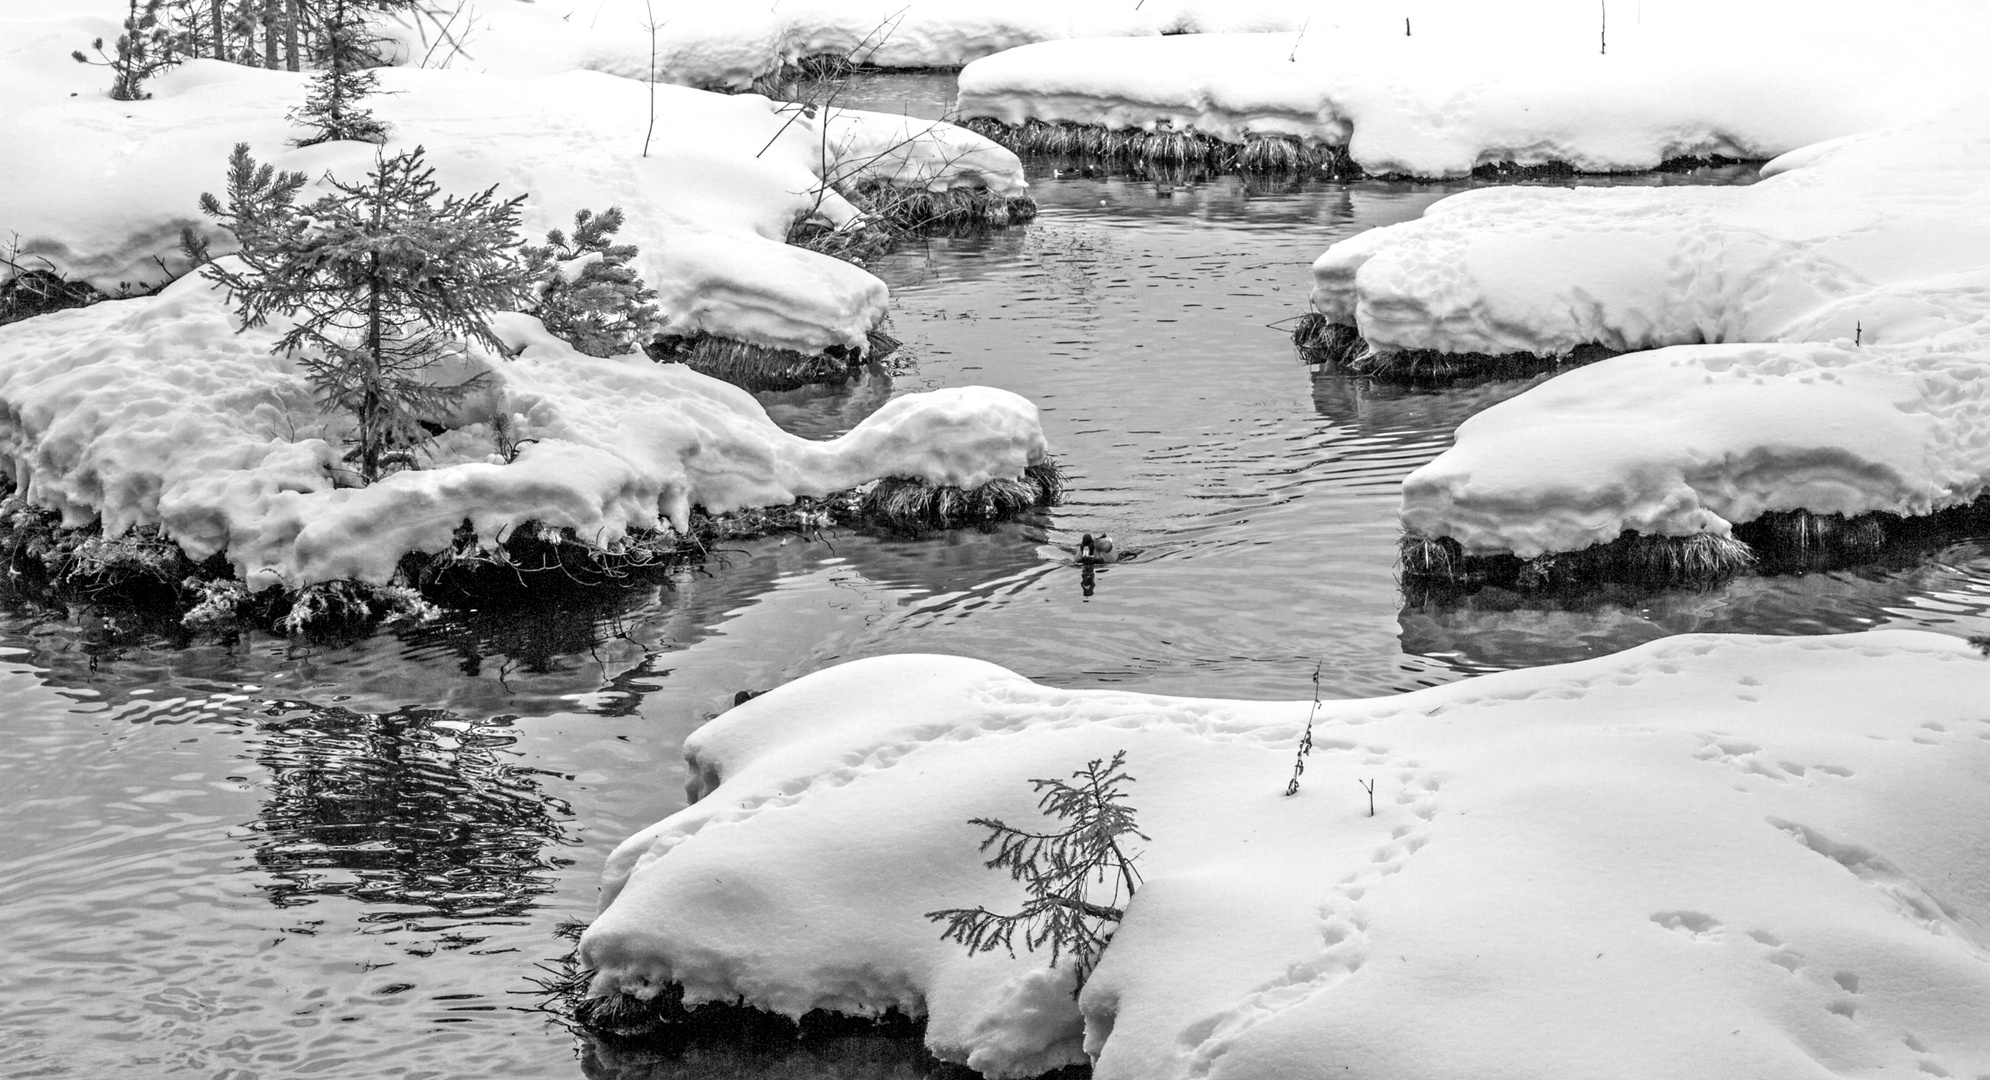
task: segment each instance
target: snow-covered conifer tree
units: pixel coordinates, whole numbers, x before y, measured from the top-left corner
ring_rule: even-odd
[[[320,48],[325,66],[312,80],[306,103],[290,113],[290,120],[307,131],[295,142],[301,146],[342,140],[383,143],[390,128],[360,103],[364,98],[376,92],[378,79],[372,67],[375,62],[365,20],[367,9],[381,6],[353,0],[329,0],[324,6]]]
[[[548,231],[546,244],[524,248],[529,267],[541,283],[539,301],[534,311],[549,331],[590,356],[607,357],[637,352],[662,327],[653,299],[658,294],[644,284],[629,262],[638,249],[633,245],[610,242],[625,220],[621,207],[612,207],[598,216],[585,208],[576,213],[571,242],[559,228]]]
[[[203,194],[201,208],[231,231],[240,244],[240,266],[209,261],[202,272],[227,288],[245,327],[262,325],[275,314],[296,320],[278,339],[275,350],[297,356],[327,409],[347,411],[359,421],[351,454],[363,482],[372,482],[391,469],[412,467],[411,449],[428,438],[423,423],[456,408],[476,380],[450,385],[433,383],[424,372],[467,340],[502,349],[487,320],[494,311],[517,307],[532,277],[519,256],[518,199],[497,200],[494,187],[468,197],[442,195],[420,149],[376,157],[376,167],[361,184],[328,179],[333,191],[304,207],[295,204],[306,177],[255,163],[245,143],[237,145],[230,161],[227,203]]]

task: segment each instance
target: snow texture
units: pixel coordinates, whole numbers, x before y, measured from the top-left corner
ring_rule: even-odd
[[[1377,5],[1365,0],[1296,4],[1291,32],[1053,41],[1018,48],[971,63],[960,75],[960,115],[1148,129],[1190,129],[1234,143],[1250,135],[1290,136],[1347,147],[1354,161],[1372,173],[1457,177],[1483,163],[1564,163],[1586,171],[1645,170],[1672,158],[1717,155],[1758,160],[1823,139],[1900,122],[1976,81],[1990,26],[1982,5],[1941,2],[1914,4],[1900,17],[1876,17],[1867,4],[1765,0],[1547,0],[1521,5],[1449,0]]]
[[[962,0],[802,0],[750,7],[715,5],[688,0],[598,0],[576,7],[517,0],[469,0],[454,20],[404,18],[396,31],[404,63],[529,75],[583,68],[698,87],[743,89],[804,57],[833,56],[889,68],[952,68],[1005,49],[1049,39],[1193,32],[1286,30],[1299,27],[1307,18],[1306,6],[1289,0],[1167,0],[1014,0],[998,5]]]
[[[1412,533],[1455,538],[1471,552],[1510,551],[1525,557],[1609,541],[1628,529],[1647,535],[1721,534],[1770,510],[1918,515],[1976,500],[1990,474],[1990,168],[1990,142],[1977,136],[1990,110],[1976,105],[1924,124],[1812,145],[1768,164],[1763,182],[1745,188],[1481,189],[1438,201],[1418,220],[1368,232],[1333,246],[1314,265],[1313,307],[1335,322],[1355,325],[1377,351],[1562,355],[1587,342],[1637,352],[1563,374],[1462,423],[1453,448],[1405,479],[1402,521]]]
[[[465,71],[392,68],[380,71],[381,92],[367,104],[394,128],[387,151],[424,144],[444,190],[464,192],[497,185],[500,196],[528,194],[523,217],[528,240],[569,225],[575,210],[621,205],[628,220],[617,241],[640,246],[634,267],[655,290],[671,335],[707,333],[747,343],[814,353],[834,345],[863,350],[888,303],[885,284],[857,266],[784,243],[789,226],[802,217],[848,225],[857,212],[828,185],[875,177],[939,190],[962,184],[1014,194],[1026,186],[1015,156],[963,128],[841,109],[814,116],[755,95],[724,96],[668,85],[651,87],[591,71],[514,79]],[[69,50],[116,29],[109,19],[73,15],[30,20],[15,5],[0,10],[0,144],[15,150],[0,157],[0,229],[19,237],[21,252],[105,289],[162,280],[182,224],[206,225],[195,205],[201,192],[222,190],[230,147],[245,140],[259,160],[310,175],[309,201],[328,172],[348,181],[361,178],[374,162],[375,147],[353,142],[295,148],[285,113],[304,99],[308,76],[197,60],[150,81],[151,100],[109,101],[106,73],[71,62]]]
[[[1044,687],[975,659],[914,655],[859,660],[788,684],[716,718],[686,742],[700,801],[624,842],[604,870],[603,911],[581,941],[598,992],[649,993],[674,980],[692,1001],[741,999],[792,1016],[813,1008],[924,1013],[930,1049],[993,1076],[1023,1076],[1093,1056],[1097,1078],[1381,1076],[1474,1080],[1495,1076],[1773,1080],[1887,1073],[1974,1076],[1990,1071],[1990,867],[1980,844],[1990,764],[1990,664],[1960,641],[1914,631],[1805,638],[1680,636],[1581,664],[1502,673],[1389,698],[1322,703],[1299,795],[1283,795],[1310,703],[1198,700]],[[1039,953],[969,955],[921,916],[940,907],[1019,907],[1021,887],[983,866],[973,816],[1038,822],[1027,778],[1057,776],[1125,749],[1142,831],[1141,887],[1081,999]],[[1357,781],[1375,782],[1375,815]]]
[[[488,380],[428,449],[422,470],[397,472],[366,488],[338,487],[351,420],[320,411],[295,363],[269,352],[281,325],[240,332],[220,293],[191,275],[152,298],[107,302],[0,327],[0,465],[33,503],[60,511],[70,527],[99,519],[110,536],[136,525],[157,525],[196,561],[221,551],[251,589],[350,578],[386,582],[404,552],[446,550],[458,525],[468,520],[486,547],[528,522],[572,531],[611,550],[633,529],[686,528],[693,504],[717,512],[827,494],[890,475],[967,487],[1019,474],[1045,450],[1036,408],[1013,393],[978,386],[898,397],[839,438],[817,443],[779,430],[749,393],[676,365],[658,365],[639,355],[601,360],[578,353],[520,313],[497,315],[495,329],[516,357],[498,360],[477,350],[435,370],[436,380],[454,383],[483,371]],[[506,417],[515,456],[501,454],[495,422]]]

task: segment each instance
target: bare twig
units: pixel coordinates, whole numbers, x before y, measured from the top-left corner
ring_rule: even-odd
[[[1297,794],[1300,788],[1300,779],[1305,767],[1305,760],[1313,748],[1313,725],[1320,703],[1320,678],[1322,662],[1316,662],[1316,669],[1312,676],[1314,691],[1312,705],[1306,726],[1295,757],[1293,772],[1285,793],[1288,797]]]

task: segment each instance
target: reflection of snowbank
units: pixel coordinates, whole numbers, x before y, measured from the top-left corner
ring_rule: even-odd
[[[1169,699],[1125,692],[1054,690],[977,661],[913,655],[860,661],[812,675],[726,713],[688,740],[693,772],[720,784],[701,801],[625,842],[606,868],[603,912],[582,942],[600,992],[641,992],[675,981],[695,1000],[734,998],[793,1015],[812,1008],[925,1012],[929,1047],[991,1075],[1024,1075],[1093,1053],[1099,1078],[1379,1076],[1688,1076],[1756,1080],[1882,1069],[1974,1075],[1990,1069],[1990,879],[1973,852],[1990,800],[1979,779],[1990,760],[1980,705],[1990,688],[1990,664],[1956,640],[1894,632],[1822,638],[1679,637],[1582,664],[1494,675],[1385,699],[1325,703],[1299,796],[1282,796],[1308,703]],[[1078,1003],[1041,955],[965,954],[921,915],[944,906],[1016,906],[1020,888],[982,866],[972,816],[1035,821],[1027,777],[1056,776],[1125,748],[1145,846],[1142,889]],[[1355,781],[1376,780],[1376,817]]]
[[[60,511],[69,526],[101,518],[107,535],[156,523],[196,561],[221,550],[251,587],[342,579],[387,580],[406,551],[444,551],[459,523],[470,521],[486,545],[528,520],[574,531],[583,539],[612,548],[631,530],[668,524],[683,532],[692,504],[717,512],[826,494],[889,475],[965,487],[1020,474],[1045,451],[1035,407],[1007,391],[972,387],[901,396],[838,439],[815,443],[780,431],[748,393],[674,365],[658,365],[640,357],[603,360],[579,355],[522,315],[499,315],[496,329],[520,354],[513,360],[474,359],[495,380],[434,443],[421,470],[396,473],[367,488],[335,488],[350,419],[320,412],[295,365],[268,352],[281,327],[236,333],[229,311],[204,280],[190,276],[157,296],[46,315],[0,329],[0,459],[31,501]],[[490,421],[508,416],[509,461]]]
[[[741,88],[804,57],[834,56],[890,68],[954,67],[1004,49],[1050,39],[1166,33],[1294,29],[1306,19],[1309,6],[1286,0],[1010,0],[997,6],[974,0],[794,0],[747,7],[682,0],[595,0],[574,7],[518,0],[471,0],[448,28],[448,39],[463,38],[461,52],[449,48],[433,20],[404,19],[396,32],[406,61],[527,75],[586,68],[641,79],[651,77],[688,86]]]
[[[1405,479],[1403,523],[1415,535],[1455,538],[1469,552],[1509,551],[1522,556],[1586,548],[1632,530],[1647,536],[1717,535],[1771,511],[1921,515],[1978,498],[1990,469],[1990,165],[1990,147],[1954,134],[1981,124],[1984,112],[1971,109],[1940,123],[1808,147],[1769,164],[1765,181],[1747,188],[1481,190],[1438,202],[1419,220],[1372,231],[1330,248],[1315,265],[1314,307],[1336,322],[1355,322],[1374,348],[1479,353],[1564,353],[1584,342],[1660,351],[1620,356],[1558,377],[1463,423],[1455,447]]]
[[[622,205],[628,216],[620,239],[640,246],[635,268],[657,290],[669,333],[687,338],[706,333],[755,345],[815,353],[832,346],[866,349],[866,333],[883,318],[888,295],[880,280],[848,263],[783,243],[791,224],[807,216],[842,225],[856,211],[823,181],[854,182],[871,176],[935,190],[961,184],[1012,194],[1024,186],[1015,156],[960,128],[875,114],[835,112],[822,121],[757,96],[726,97],[668,85],[655,88],[653,131],[648,87],[588,71],[515,79],[457,71],[384,69],[373,110],[394,126],[392,148],[424,144],[444,190],[464,191],[497,185],[501,195],[526,194],[525,231],[529,239],[570,223],[574,210]],[[0,229],[19,234],[24,252],[109,290],[121,281],[158,282],[182,224],[199,222],[197,196],[221,189],[229,148],[245,140],[260,160],[319,178],[329,172],[350,182],[372,165],[374,148],[349,142],[294,149],[284,113],[304,98],[305,77],[199,60],[152,80],[153,99],[120,104],[103,95],[104,73],[72,63],[67,50],[113,28],[101,19],[73,18],[0,24],[0,146]]]
[[[1426,0],[1400,9],[1347,0],[1307,7],[1303,30],[1286,33],[1049,41],[978,60],[960,75],[960,113],[1015,124],[1035,120],[1129,128],[1192,130],[1234,144],[1248,135],[1276,135],[1346,146],[1356,164],[1372,173],[1462,176],[1481,163],[1564,163],[1589,171],[1643,170],[1674,158],[1716,155],[1759,159],[1832,136],[1895,123],[1975,79],[1976,60],[1990,36],[1990,18],[1963,5],[1930,7],[1926,14],[1943,29],[1938,43],[1918,19],[1885,21],[1856,6],[1666,0],[1610,5],[1609,50],[1599,52],[1599,4],[1562,2],[1504,5]]]

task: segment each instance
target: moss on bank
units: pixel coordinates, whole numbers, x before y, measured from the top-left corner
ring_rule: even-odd
[[[705,564],[720,544],[782,533],[812,534],[836,526],[903,538],[970,526],[987,529],[1061,501],[1062,472],[1047,458],[1018,478],[995,480],[969,491],[895,477],[821,498],[803,497],[788,505],[742,509],[716,515],[694,508],[689,534],[637,529],[618,544],[601,546],[568,530],[531,522],[508,531],[493,548],[482,547],[467,523],[459,527],[452,547],[440,552],[407,554],[389,583],[338,580],[291,589],[278,586],[251,592],[221,554],[197,563],[152,525],[105,537],[99,523],[64,528],[57,513],[31,505],[15,490],[0,498],[0,543],[13,599],[51,606],[84,605],[125,615],[124,621],[167,632],[228,634],[250,627],[288,636],[332,638],[363,634],[388,621],[424,622],[439,617],[443,606],[475,607],[533,595],[556,595],[653,583],[681,570]]]
[[[1730,536],[1659,537],[1629,532],[1612,541],[1573,552],[1549,553],[1525,559],[1503,552],[1468,555],[1454,539],[1406,534],[1399,539],[1399,567],[1403,590],[1412,603],[1441,600],[1492,587],[1532,596],[1567,598],[1602,589],[1627,587],[1642,593],[1674,588],[1712,588],[1742,573],[1784,574],[1823,571],[1863,565],[1911,564],[1931,550],[1990,529],[1990,498],[1914,518],[1879,511],[1852,516],[1794,511],[1770,513],[1734,527]]]

